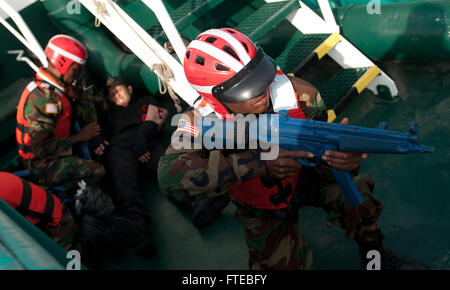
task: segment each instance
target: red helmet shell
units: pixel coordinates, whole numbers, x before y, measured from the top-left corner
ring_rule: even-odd
[[[87,59],[87,52],[84,46],[80,42],[73,38],[67,35],[63,35],[59,34],[61,35],[56,35],[50,39],[45,50],[45,54],[50,62],[62,75],[66,74],[70,67],[74,62],[84,65]]]
[[[229,113],[223,105],[213,96],[211,91],[213,87],[231,78],[245,66],[256,54],[258,50],[254,43],[247,37],[239,31],[229,28],[223,28],[221,29],[211,29],[202,33],[193,41],[188,45],[184,60],[184,71],[187,79],[191,86],[212,105],[216,112],[224,116]]]

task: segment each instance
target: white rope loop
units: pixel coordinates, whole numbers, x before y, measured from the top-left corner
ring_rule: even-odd
[[[174,78],[173,72],[168,65],[164,63],[156,63],[152,65],[151,70],[157,75],[158,79],[159,91],[161,94],[165,94],[168,92],[174,103],[175,109],[176,107],[177,112],[181,112],[182,108],[180,104],[181,103],[173,88],[169,85],[169,81]],[[97,12],[100,16],[105,17],[108,13],[105,3],[94,1],[95,6],[96,4]],[[101,25],[101,21],[96,16],[95,21],[95,26],[98,27]],[[127,21],[123,17],[122,18],[126,23]],[[149,47],[152,51],[154,50],[150,47]],[[116,7],[112,6],[114,9]],[[156,56],[158,54],[155,52]]]
[[[158,79],[159,91],[161,94],[165,94],[168,92],[170,96],[174,103],[174,105],[178,113],[182,111],[182,108],[180,104],[181,103],[178,97],[173,89],[168,83],[174,76],[172,70],[164,63],[161,63],[157,64],[153,64],[151,68],[152,71],[157,75]]]

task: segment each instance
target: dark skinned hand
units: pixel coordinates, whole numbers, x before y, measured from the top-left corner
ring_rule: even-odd
[[[359,168],[362,159],[367,159],[370,154],[366,153],[342,152],[327,150],[321,158],[326,161],[328,165],[337,169],[348,171],[351,171]],[[341,124],[348,125],[348,118],[344,118],[340,123]]]
[[[312,153],[304,151],[294,151],[286,150],[279,148],[279,154],[277,159],[273,160],[265,160],[266,168],[267,168],[268,176],[275,178],[281,179],[294,176],[297,172],[302,166],[299,162],[294,159],[299,158],[311,158],[315,156]]]
[[[138,158],[141,163],[145,163],[149,161],[150,161],[151,153],[149,152],[144,153],[142,156],[141,156]]]
[[[107,145],[108,147],[109,143],[109,142],[105,140],[104,143],[105,144],[100,144],[94,151],[94,153],[101,156],[101,154],[102,156],[105,150]]]

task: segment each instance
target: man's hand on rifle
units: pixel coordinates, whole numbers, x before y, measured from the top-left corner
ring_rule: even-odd
[[[312,158],[314,157],[313,153],[304,151],[292,151],[279,148],[279,154],[277,159],[273,160],[265,160],[268,176],[275,178],[281,179],[294,176],[302,166],[300,162],[294,159],[301,158]],[[323,160],[327,162],[327,164],[337,169],[351,171],[359,168],[362,159],[367,159],[370,155],[367,153],[357,153],[343,152],[327,150],[322,157]],[[349,119],[345,118],[339,123],[347,125]]]
[[[351,171],[359,168],[362,159],[367,159],[370,155],[367,153],[357,153],[343,152],[327,150],[321,158],[326,161],[328,165],[340,170]],[[344,118],[340,123],[348,126],[348,118]]]
[[[294,176],[297,172],[302,166],[299,162],[294,159],[301,158],[311,158],[315,156],[312,153],[304,151],[294,151],[286,150],[279,148],[279,154],[277,159],[273,160],[266,160],[265,162],[268,176],[275,178],[281,179]]]

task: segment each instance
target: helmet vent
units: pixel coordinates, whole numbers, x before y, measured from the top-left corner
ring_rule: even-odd
[[[241,42],[247,52],[248,54],[249,52],[249,50],[247,44],[245,42]]]
[[[235,34],[235,32],[233,30],[227,29],[226,30],[230,33]]]
[[[240,58],[238,56],[230,46],[227,45],[223,47],[223,50],[228,53],[232,56],[239,61],[240,61]]]
[[[205,59],[202,57],[197,55],[195,59],[195,63],[199,64],[203,66],[204,64]]]
[[[216,69],[220,71],[229,71],[229,68],[226,67],[218,63],[216,65]]]
[[[188,50],[186,54],[186,58],[189,59],[190,55],[190,52],[192,51]]]
[[[212,37],[208,37],[205,41],[209,43],[214,43],[217,39],[218,38]]]

